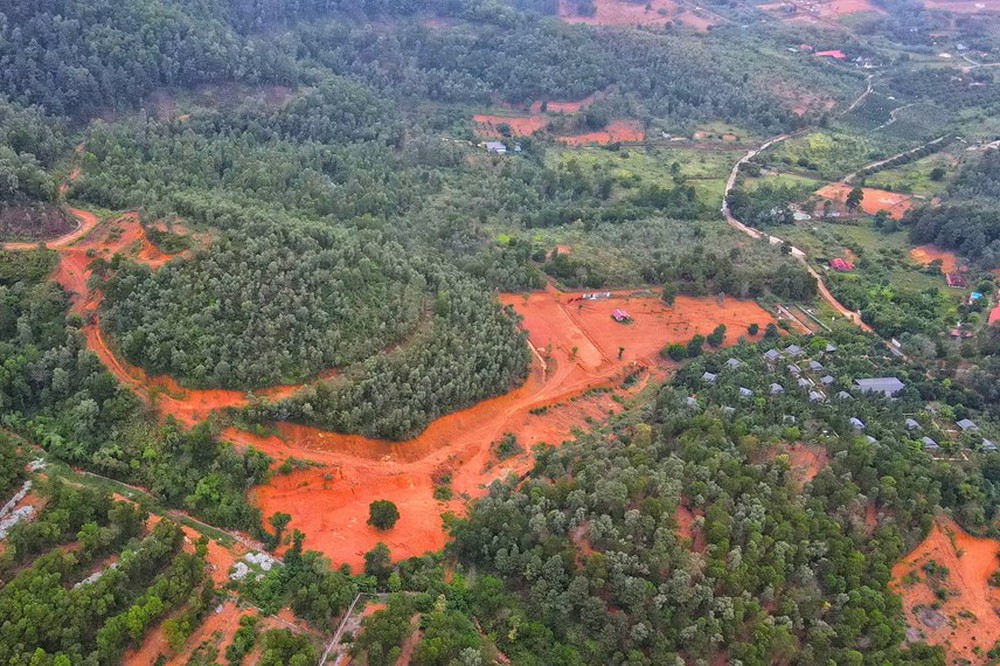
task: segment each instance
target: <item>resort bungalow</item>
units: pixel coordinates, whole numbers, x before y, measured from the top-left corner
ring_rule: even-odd
[[[977,425],[972,421],[966,418],[959,421],[955,424],[964,432],[977,432],[979,429]]]
[[[835,378],[830,375],[826,375],[819,380],[824,386],[829,386],[835,383]]]
[[[799,367],[793,364],[789,364],[787,367],[788,371],[793,375],[797,376],[801,374],[801,371]]]
[[[847,392],[842,390],[842,391],[838,392],[837,396],[836,397],[841,400],[849,400],[853,399],[853,396]]]
[[[926,436],[921,439],[925,451],[937,451],[940,449],[940,445],[930,437]]]
[[[892,398],[903,390],[905,386],[897,377],[883,377],[881,378],[871,378],[857,379],[855,383],[863,393],[880,393],[889,398]]]
[[[803,349],[799,346],[794,344],[789,346],[785,350],[785,352],[789,357],[794,358],[801,357],[805,353]]]
[[[824,369],[823,365],[817,361],[811,360],[808,365],[811,372],[818,373]]]
[[[749,389],[744,387],[740,387],[739,392],[740,396],[745,398],[749,398],[753,396],[753,391]]]
[[[742,366],[742,362],[738,359],[734,358],[729,358],[726,363],[727,366],[734,369],[738,368]]]
[[[823,394],[816,391],[810,391],[808,395],[809,401],[814,403],[821,402],[825,401],[825,397]]]
[[[764,360],[769,364],[775,364],[780,359],[781,355],[777,350],[771,349],[763,355]]]
[[[865,424],[859,419],[855,417],[851,417],[849,420],[850,425],[857,430],[862,431],[865,429]]]
[[[993,452],[997,451],[997,445],[989,439],[984,438],[982,442],[982,446],[983,450],[989,452]]]
[[[785,390],[780,384],[776,383],[772,383],[770,386],[770,391],[771,395],[780,395],[784,394]]]
[[[710,384],[714,384],[718,375],[709,372],[705,372],[702,376],[702,380]]]
[[[907,430],[913,430],[920,429],[920,424],[915,419],[911,418],[907,418],[904,423]]]

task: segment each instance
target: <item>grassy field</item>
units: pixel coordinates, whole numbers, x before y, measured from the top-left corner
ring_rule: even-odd
[[[871,162],[888,157],[911,146],[893,139],[831,128],[807,133],[778,144],[764,154],[767,165],[793,165],[807,169],[825,180],[837,180]]]
[[[943,152],[934,154],[901,166],[876,173],[865,178],[865,186],[930,198],[941,194],[947,187],[950,175],[954,172],[957,162],[957,158],[951,154]],[[931,180],[930,175],[931,171],[938,167],[945,169],[946,177],[938,181]]]
[[[942,322],[956,320],[958,303],[965,292],[948,289],[942,276],[929,274],[908,256],[911,249],[906,231],[886,233],[875,230],[870,223],[842,224],[827,222],[812,222],[804,224],[776,227],[769,230],[805,251],[813,265],[824,270],[830,260],[837,257],[847,258],[857,266],[853,274],[866,285],[886,285],[899,292],[916,293],[934,289],[944,296],[938,315]]]
[[[645,185],[657,184],[669,187],[673,186],[672,164],[677,163],[681,175],[687,183],[695,188],[698,202],[716,209],[721,203],[727,177],[732,166],[739,156],[738,151],[721,149],[717,150],[679,146],[632,148],[613,151],[596,147],[588,147],[548,151],[547,159],[554,164],[574,160],[584,169],[604,170],[613,175],[620,188],[636,188]]]

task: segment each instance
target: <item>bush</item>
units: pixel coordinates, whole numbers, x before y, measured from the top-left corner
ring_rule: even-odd
[[[370,516],[367,523],[380,530],[388,530],[392,528],[398,520],[400,515],[395,504],[388,500],[376,500],[369,505],[369,510]]]
[[[670,359],[671,360],[679,362],[687,357],[687,348],[683,345],[677,343],[673,343],[660,350],[661,357]]]

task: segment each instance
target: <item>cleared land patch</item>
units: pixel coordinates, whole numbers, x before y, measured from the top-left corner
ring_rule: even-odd
[[[869,188],[861,188],[864,194],[860,208],[866,214],[873,215],[882,210],[886,211],[890,217],[897,220],[902,219],[905,214],[912,206],[912,197],[909,195]],[[819,189],[816,194],[821,197],[844,204],[853,187],[840,183],[832,183]]]
[[[970,663],[984,663],[982,655],[1000,639],[1000,618],[994,610],[1000,606],[1000,588],[989,585],[991,577],[998,569],[998,554],[1000,543],[991,539],[974,537],[966,533],[948,517],[939,516],[926,539],[893,568],[892,586],[902,596],[905,615],[911,627],[908,635],[945,648],[950,663],[965,658]],[[982,652],[977,654],[977,646]]]

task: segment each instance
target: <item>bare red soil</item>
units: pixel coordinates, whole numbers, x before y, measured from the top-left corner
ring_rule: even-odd
[[[939,516],[926,539],[893,568],[893,587],[902,596],[905,615],[911,627],[930,644],[944,646],[950,663],[963,659],[970,663],[985,663],[985,654],[1000,638],[1000,616],[996,613],[1000,605],[1000,589],[991,586],[988,581],[991,575],[998,570],[998,555],[1000,542],[990,539],[974,537],[965,532],[950,518]],[[946,567],[950,571],[938,584],[948,590],[948,600],[940,601],[922,568],[930,562]],[[920,580],[910,585],[904,579],[914,571]]]
[[[909,195],[871,188],[862,188],[864,195],[860,209],[871,216],[881,210],[885,210],[892,219],[901,219],[912,206],[912,197]],[[816,195],[841,203],[845,203],[848,196],[853,187],[842,183],[831,183],[818,190]]]
[[[678,526],[678,533],[682,539],[690,541],[691,546],[691,550],[699,553],[703,552],[707,544],[706,538],[701,528],[694,525],[695,518],[704,516],[704,512],[701,508],[692,510],[684,506],[680,506],[675,513],[675,520]]]
[[[572,114],[588,108],[596,101],[595,95],[591,95],[579,101],[559,101],[545,100],[546,110],[547,113],[557,113]],[[543,101],[540,100],[533,103],[530,107],[531,113],[536,114],[541,113]]]
[[[559,141],[572,146],[589,144],[605,145],[618,142],[640,142],[645,140],[645,133],[638,121],[620,120],[613,120],[601,131],[587,133],[573,136],[559,137]]]
[[[529,136],[538,132],[547,127],[549,123],[549,118],[541,114],[536,114],[528,116],[508,116],[477,114],[472,119],[478,126],[476,131],[481,136],[487,138],[501,138],[500,126],[506,124],[510,129],[510,133],[514,136]]]
[[[585,23],[591,25],[612,26],[661,25],[674,22],[684,24],[697,30],[706,31],[718,21],[708,16],[700,16],[694,12],[680,7],[674,0],[652,0],[648,3],[637,3],[626,0],[595,0],[594,5],[596,10],[593,16],[582,16],[577,13],[575,3],[570,0],[560,0],[559,17],[567,23]]]
[[[928,265],[935,260],[941,260],[941,270],[946,273],[955,272],[961,264],[957,256],[953,252],[941,249],[931,244],[914,247],[910,253],[911,258],[923,265]]]
[[[817,476],[829,463],[829,455],[823,446],[796,443],[788,448],[787,453],[791,469],[798,475],[802,483],[807,483]]]
[[[307,533],[310,546],[359,570],[365,552],[382,540],[398,559],[442,548],[446,540],[441,521],[442,512],[463,510],[462,496],[480,497],[490,481],[526,471],[532,463],[527,454],[498,463],[489,446],[507,432],[514,433],[526,449],[539,442],[559,444],[590,419],[603,419],[617,404],[606,394],[583,395],[591,388],[614,385],[628,373],[661,362],[657,352],[669,342],[687,341],[694,333],[708,334],[719,322],[734,330],[745,330],[750,323],[765,325],[773,319],[754,303],[731,300],[721,304],[714,300],[681,297],[669,308],[656,298],[631,298],[622,293],[601,301],[581,301],[579,295],[551,291],[503,296],[500,300],[520,313],[536,354],[532,373],[524,385],[506,394],[436,420],[421,436],[406,442],[388,442],[326,432],[292,424],[278,424],[275,436],[258,437],[230,428],[223,436],[239,444],[252,445],[279,459],[291,455],[307,458],[323,465],[279,477],[255,492],[265,516],[281,510],[293,515],[291,526]],[[393,529],[383,533],[367,525],[369,502],[388,498],[399,507],[401,518]],[[451,470],[454,501],[434,501],[433,474],[443,466]],[[617,324],[609,315],[616,308],[627,309],[635,320],[630,324]]]

